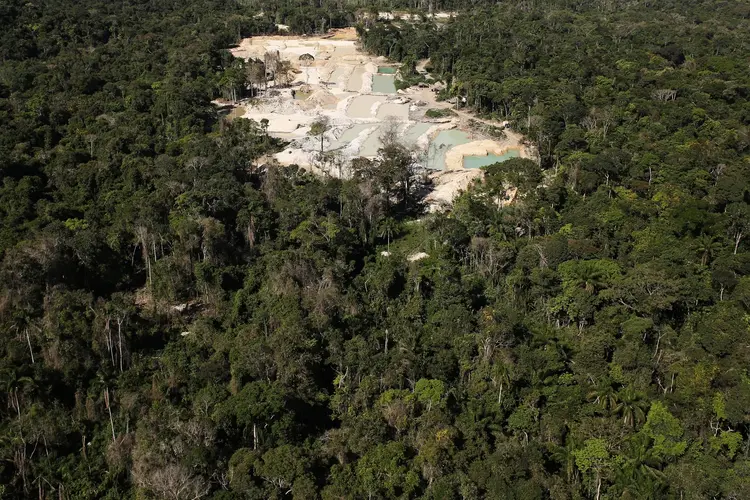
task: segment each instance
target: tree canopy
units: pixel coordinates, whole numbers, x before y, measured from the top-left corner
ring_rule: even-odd
[[[9,0],[0,5],[0,421],[0,498],[227,498],[272,498],[540,498],[750,498],[750,257],[748,4],[702,0],[628,3],[600,1],[388,2],[372,8],[457,9],[456,18],[377,21],[357,2],[130,2]],[[445,212],[426,214],[422,200],[427,185],[408,150],[393,140],[373,159],[356,159],[347,178],[316,176],[295,167],[265,166],[261,158],[284,147],[260,122],[221,119],[211,99],[257,95],[267,84],[267,61],[236,61],[226,49],[248,35],[275,32],[277,22],[301,34],[358,23],[363,48],[409,65],[428,56],[430,73],[448,84],[441,95],[482,116],[509,121],[539,151],[539,162],[521,158],[494,165]]]

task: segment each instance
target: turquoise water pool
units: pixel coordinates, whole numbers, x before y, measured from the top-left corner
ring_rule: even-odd
[[[484,156],[477,156],[473,155],[469,156],[464,156],[463,161],[464,168],[479,168],[487,166],[514,158],[519,157],[520,153],[518,149],[510,149],[502,155],[489,154]]]
[[[396,72],[396,68],[392,67],[378,67],[378,68],[377,72],[381,74],[395,74]]]
[[[426,167],[435,170],[441,170],[445,169],[445,157],[447,150],[457,145],[464,144],[470,142],[470,138],[467,133],[459,130],[451,129],[453,130],[444,130],[440,132],[430,144],[428,149],[427,156]]]
[[[393,76],[381,75],[373,75],[372,80],[372,92],[394,94],[396,93],[395,80]]]

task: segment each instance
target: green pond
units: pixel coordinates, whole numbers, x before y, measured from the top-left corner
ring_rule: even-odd
[[[377,72],[381,74],[395,74],[397,70],[393,67],[378,67],[378,68]]]
[[[468,134],[459,130],[454,129],[450,130],[442,130],[433,140],[428,147],[426,167],[435,170],[441,170],[445,169],[445,156],[448,149],[458,145],[470,142],[470,138]]]
[[[378,93],[382,93],[395,94],[396,92],[395,81],[394,77],[385,75],[373,75],[372,80],[372,91]]]
[[[463,161],[464,168],[479,168],[487,166],[514,158],[519,157],[519,150],[515,149],[510,149],[502,155],[489,154],[484,156],[476,156],[474,155],[464,156]]]

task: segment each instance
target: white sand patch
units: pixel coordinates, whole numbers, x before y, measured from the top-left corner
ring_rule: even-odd
[[[251,57],[261,59],[266,52],[278,52],[282,59],[293,61],[298,60],[300,55],[307,53],[312,55],[316,60],[325,56],[331,57],[337,53],[342,57],[357,53],[355,41],[351,40],[329,40],[317,38],[297,39],[285,36],[264,36],[243,39],[237,47],[230,49],[231,53],[236,57],[246,58]]]
[[[337,149],[343,152],[348,148],[353,141],[358,138],[361,133],[369,128],[372,128],[372,125],[364,124],[355,124],[352,125],[337,127],[333,130],[333,134],[336,138],[331,145],[331,149]],[[351,151],[352,153],[356,153],[356,151]]]
[[[347,110],[351,104],[354,100],[362,96],[356,95],[350,95],[339,101],[336,107],[337,112],[343,115],[347,116]]]
[[[347,45],[341,44],[334,46],[334,56],[339,57],[344,57],[348,56],[357,55],[357,50],[354,43],[346,44]]]
[[[322,88],[315,91],[308,97],[307,101],[316,105],[322,107],[336,106],[339,102],[338,98],[331,93],[325,89]]]
[[[293,132],[304,126],[309,125],[314,119],[314,117],[302,113],[286,115],[280,114],[254,112],[253,108],[248,107],[244,116],[246,118],[252,119],[258,122],[264,119],[268,119],[268,129],[269,133],[283,133],[288,134]]]
[[[296,148],[288,148],[274,155],[274,158],[282,165],[289,165],[296,164],[302,166],[308,166],[312,163],[312,159],[314,152],[306,151]]]
[[[368,158],[377,157],[379,148],[382,148],[381,133],[381,126],[378,126],[372,129],[359,150],[359,156],[370,157]]]
[[[432,192],[427,195],[426,199],[431,211],[439,210],[443,206],[450,205],[461,191],[465,191],[470,184],[476,179],[482,179],[482,171],[477,169],[463,169],[461,170],[446,170],[437,172],[430,174],[434,187]]]
[[[370,115],[374,117],[378,116],[378,112],[381,107],[385,105],[385,101],[377,101],[372,104],[372,105],[370,109]]]
[[[368,93],[372,92],[372,78],[377,72],[378,64],[371,62],[366,62],[364,65],[364,71],[362,79],[361,93]]]
[[[365,70],[363,74],[362,80],[362,84],[360,90],[361,93],[372,93],[372,78],[374,73]]]
[[[303,72],[300,74],[295,76],[295,80],[292,85],[304,84],[311,85],[320,85],[320,77],[319,68],[310,66],[306,67],[303,66],[299,69]]]
[[[429,257],[429,254],[428,254],[424,252],[418,252],[408,256],[407,260],[410,262],[413,262],[421,260]]]
[[[352,66],[344,65],[337,65],[330,62],[325,69],[327,74],[330,66],[332,69],[328,78],[327,81],[333,83],[334,86],[341,90],[345,90],[349,78],[354,69]]]

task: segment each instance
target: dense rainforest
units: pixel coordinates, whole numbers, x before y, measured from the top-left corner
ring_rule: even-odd
[[[6,0],[0,12],[0,498],[339,499],[419,498],[434,499],[750,499],[750,76],[750,4],[744,1],[509,0],[501,2],[320,2]],[[262,156],[283,147],[260,123],[221,119],[210,101],[230,87],[247,85],[226,49],[244,36],[273,32],[281,22],[298,34],[357,24],[364,49],[401,61],[406,75],[418,60],[429,57],[431,75],[446,82],[444,96],[485,117],[508,121],[539,151],[539,161],[516,159],[486,168],[484,181],[469,188],[446,213],[424,214],[407,150],[389,143],[374,161],[358,161],[353,178],[316,177],[293,167],[262,168]],[[457,17],[438,24],[428,19],[378,21],[366,14],[378,9],[457,9]],[[514,203],[503,204],[509,185],[518,189]],[[416,250],[430,255],[412,263],[405,257]]]

